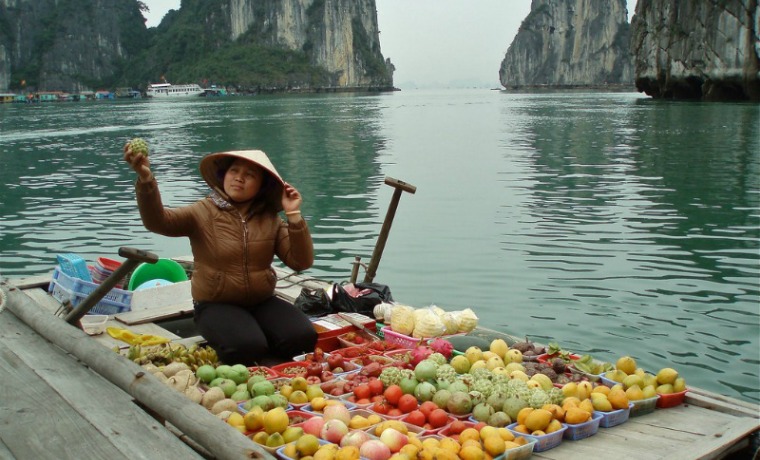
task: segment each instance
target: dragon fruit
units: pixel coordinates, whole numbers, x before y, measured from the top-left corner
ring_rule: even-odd
[[[454,349],[453,345],[447,340],[440,338],[436,338],[430,343],[430,347],[436,352],[442,354],[447,360],[451,359],[452,354]]]
[[[416,366],[420,362],[426,359],[436,351],[432,348],[425,345],[419,345],[412,350],[410,362],[412,366]]]

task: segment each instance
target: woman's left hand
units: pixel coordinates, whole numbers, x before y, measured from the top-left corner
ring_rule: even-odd
[[[282,198],[282,203],[283,211],[286,212],[299,211],[302,203],[302,197],[300,193],[296,188],[289,184],[285,182],[284,186]]]

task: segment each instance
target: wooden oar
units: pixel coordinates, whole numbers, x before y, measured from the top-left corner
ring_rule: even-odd
[[[389,185],[395,188],[386,216],[377,241],[368,267],[365,276],[364,283],[371,283],[374,279],[391,227],[402,192],[407,192],[413,194],[416,192],[416,187],[405,182],[389,177],[385,177],[385,184]]]
[[[151,264],[155,264],[158,260],[158,256],[150,252],[132,248],[122,247],[118,252],[120,256],[127,259],[109,276],[77,306],[66,315],[65,321],[73,325],[78,325],[80,319],[86,314],[122,279],[129,273],[139,264],[143,262]]]

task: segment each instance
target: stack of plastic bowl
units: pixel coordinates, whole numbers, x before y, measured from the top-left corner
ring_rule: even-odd
[[[90,270],[93,282],[100,284],[114,272],[121,264],[121,263],[115,260],[102,257],[99,257],[95,265],[90,266]],[[123,288],[124,283],[124,279],[122,279],[114,286],[119,289]]]

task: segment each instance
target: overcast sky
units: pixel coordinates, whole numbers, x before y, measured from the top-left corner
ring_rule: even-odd
[[[521,23],[530,11],[531,0],[376,0],[382,54],[395,64],[394,85],[403,89],[411,89],[417,87],[444,87],[448,86],[465,87],[500,87],[498,73],[501,62]],[[147,17],[147,27],[155,27],[168,10],[179,8],[180,0],[143,0],[151,10]],[[629,21],[634,9],[635,0],[629,0]]]

